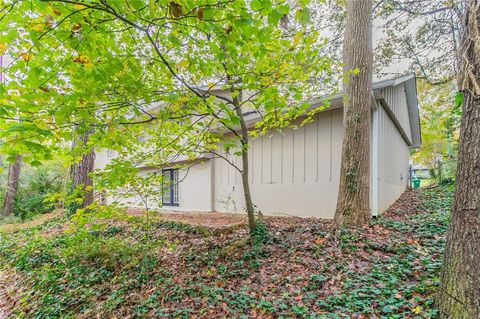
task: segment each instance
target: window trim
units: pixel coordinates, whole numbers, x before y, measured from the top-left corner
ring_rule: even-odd
[[[178,175],[179,170],[177,169],[163,169],[162,172],[162,178],[166,172],[167,173],[169,174],[170,185],[168,187],[170,201],[168,202],[165,201],[164,192],[165,191],[163,181],[162,182],[162,206],[174,207],[178,207],[179,206],[179,202]],[[177,182],[178,183],[174,184],[174,178],[176,173],[177,175]],[[175,186],[177,189],[177,198],[176,199],[175,197]],[[177,201],[178,202],[175,202],[175,198]]]

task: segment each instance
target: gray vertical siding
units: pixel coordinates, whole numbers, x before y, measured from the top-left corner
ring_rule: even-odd
[[[412,141],[412,137],[410,124],[410,120],[408,111],[407,102],[405,91],[405,86],[402,82],[401,84],[394,86],[388,87],[381,90],[382,94],[386,102],[395,116],[402,127],[409,140]]]
[[[337,109],[316,114],[313,121],[295,129],[285,129],[281,132],[273,131],[250,142],[250,180],[254,202],[262,212],[270,214],[287,214],[304,216],[333,217],[337,198],[343,128],[342,122],[343,110]],[[227,162],[221,159],[215,159],[216,177],[215,198],[217,211],[225,211],[240,210],[244,209],[244,203],[240,175],[233,170]],[[225,154],[230,159],[240,164],[238,157],[231,155]],[[235,201],[235,205],[226,205],[227,199]]]
[[[317,113],[312,122],[296,129],[285,129],[281,132],[273,131],[250,142],[249,157],[250,170],[249,175],[253,201],[263,213],[333,218],[337,199],[343,132],[343,108],[338,108]],[[377,172],[378,192],[377,196],[378,212],[382,213],[401,195],[407,186],[408,173],[409,146],[406,140],[412,140],[412,136],[404,83],[380,89],[385,103],[378,103],[378,163]],[[182,169],[181,174],[186,178],[179,185],[180,199],[180,206],[174,209],[197,211],[244,211],[244,202],[241,179],[238,171],[222,159],[216,158],[193,166],[185,176],[186,171]],[[112,160],[104,151],[98,150],[95,165],[96,169],[102,169]],[[241,166],[241,158],[219,151],[237,165]],[[403,137],[396,125],[400,125],[404,134]],[[130,201],[124,203],[130,206]]]
[[[379,184],[378,191],[378,204],[379,212],[382,213],[403,193],[407,186],[408,176],[409,154],[410,154],[409,147],[401,135],[390,117],[381,105],[379,108],[379,140],[378,180]]]

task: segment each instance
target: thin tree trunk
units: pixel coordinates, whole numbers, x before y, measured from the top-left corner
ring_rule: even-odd
[[[347,0],[347,13],[343,47],[344,73],[348,75],[348,81],[344,86],[344,115],[343,120],[344,130],[339,190],[335,218],[335,224],[339,226],[356,226],[366,223],[370,218],[369,196],[370,192],[370,138],[371,116],[372,86],[373,55],[372,50],[372,0]]]
[[[238,97],[234,97],[233,102],[237,115],[240,119],[241,135],[241,144],[242,166],[242,171],[241,173],[243,190],[244,194],[249,225],[250,234],[253,234],[256,225],[255,216],[255,211],[251,195],[250,189],[249,176],[248,149],[248,144],[249,138],[248,133],[248,129],[244,120],[240,104]]]
[[[93,148],[87,153],[82,155],[80,162],[72,164],[70,175],[71,175],[72,187],[74,189],[81,188],[83,192],[83,203],[75,208],[83,208],[93,203],[93,183],[91,175],[94,169],[95,153]],[[78,139],[73,143],[80,143],[84,147],[86,146],[89,139],[90,133],[88,132],[78,137]]]
[[[9,170],[7,184],[3,204],[3,216],[10,216],[13,212],[13,208],[18,189],[18,183],[20,174],[21,166],[21,155],[16,155],[15,161],[9,165]]]
[[[458,163],[456,177],[456,188],[453,202],[451,219],[448,231],[440,286],[437,301],[440,313],[440,318],[447,319],[480,318],[480,90],[479,86],[480,80],[480,0],[465,0],[464,17],[462,23],[462,33],[461,46],[459,54],[461,68],[459,75],[459,88],[463,94],[462,121],[460,132]]]
[[[248,149],[245,149],[242,153],[242,159],[243,167],[241,177],[242,175],[242,182],[247,211],[249,226],[250,233],[253,233],[255,226],[255,212],[250,190],[249,180],[248,176],[249,172],[248,157]]]

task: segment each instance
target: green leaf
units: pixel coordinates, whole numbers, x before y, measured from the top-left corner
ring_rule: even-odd
[[[279,10],[275,9],[271,10],[268,16],[268,20],[269,24],[274,25],[278,25],[278,24],[280,20],[284,14]]]
[[[305,8],[297,12],[297,19],[300,24],[304,27],[310,22],[311,18],[311,12],[309,8],[307,7],[305,7]]]
[[[455,107],[456,108],[460,108],[463,102],[463,93],[461,92],[456,92],[454,99]]]

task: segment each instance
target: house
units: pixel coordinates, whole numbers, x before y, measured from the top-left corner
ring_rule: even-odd
[[[343,108],[342,95],[338,94],[331,99],[330,107],[315,114],[313,121],[297,129],[285,129],[281,132],[273,132],[250,141],[249,158],[251,191],[254,203],[263,214],[275,214],[332,218],[335,210],[339,183],[343,128]],[[404,76],[374,83],[372,93],[371,170],[371,190],[370,197],[372,214],[377,215],[383,212],[402,194],[409,184],[409,161],[410,149],[419,147],[421,142],[415,75],[410,74]],[[222,159],[205,157],[187,169],[175,169],[175,163],[169,168],[163,170],[164,178],[174,181],[163,195],[161,209],[173,211],[203,211],[236,212],[244,211],[244,202],[241,179],[237,171]],[[96,167],[102,169],[109,160],[108,151],[101,151],[97,153]],[[312,108],[318,107],[323,102],[319,99],[311,102]],[[254,115],[246,124],[253,125],[257,119]],[[156,169],[144,167],[142,173],[152,172]],[[240,158],[232,156],[231,160],[239,163]],[[135,203],[131,198],[123,203]]]

